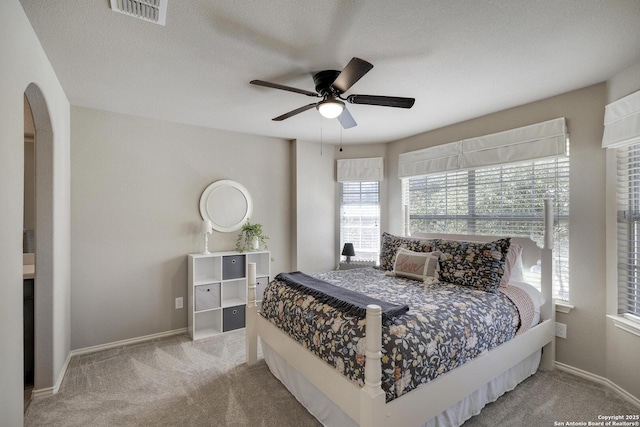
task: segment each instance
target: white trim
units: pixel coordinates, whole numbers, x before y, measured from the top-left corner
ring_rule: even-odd
[[[640,400],[607,378],[603,377],[563,363],[555,361],[555,365],[557,369],[597,383],[606,386],[619,395],[620,397],[639,408],[640,408]]]
[[[627,332],[640,337],[640,323],[623,316],[607,315],[609,319],[613,320],[615,326]]]
[[[98,345],[74,350],[70,352],[71,356],[82,355],[104,350],[123,346],[127,345],[140,343],[156,339],[178,335],[189,332],[188,331],[187,327],[143,336]]]
[[[33,398],[44,397],[52,395],[57,393],[60,388],[65,375],[72,356],[70,351],[68,354],[57,380],[53,387],[49,387],[41,389],[33,389],[31,396]]]
[[[566,301],[556,300],[555,303],[555,308],[556,312],[562,313],[565,314],[569,314],[574,308],[575,310],[575,306],[570,304]]]
[[[187,327],[163,332],[124,340],[89,347],[73,350],[68,353],[66,360],[56,382],[53,387],[49,387],[40,389],[34,389],[32,392],[32,398],[44,397],[56,394],[59,390],[67,370],[70,361],[73,356],[82,355],[104,350],[131,344],[141,343],[146,341],[183,334],[188,332]]]

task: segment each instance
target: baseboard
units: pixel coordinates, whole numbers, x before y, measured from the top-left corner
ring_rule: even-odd
[[[163,338],[178,335],[189,332],[188,331],[187,327],[168,331],[129,339],[112,342],[89,347],[73,350],[70,352],[71,356],[82,355],[109,349],[148,341],[160,338]]]
[[[586,379],[606,386],[616,393],[625,400],[634,405],[640,408],[640,400],[610,380],[608,379],[574,367],[556,361],[555,365],[557,369],[567,372]]]
[[[59,390],[65,375],[72,356],[71,352],[68,354],[64,364],[58,376],[58,378],[54,386],[40,389],[35,389],[32,391],[31,398],[36,398],[49,396],[57,393]]]
[[[83,355],[95,352],[132,344],[140,343],[160,338],[168,337],[183,334],[188,332],[187,327],[168,331],[129,339],[104,344],[73,350],[71,350],[68,354],[55,386],[39,389],[34,389],[32,392],[32,398],[44,397],[56,394],[59,390],[67,370],[69,364],[72,357],[78,355]]]

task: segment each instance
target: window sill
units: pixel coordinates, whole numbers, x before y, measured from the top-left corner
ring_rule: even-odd
[[[565,314],[568,314],[576,307],[564,301],[558,301],[557,299],[555,303],[556,311],[557,312]]]
[[[376,264],[372,262],[360,261],[352,261],[351,263],[341,262],[340,263],[338,269],[339,270],[346,270],[364,268],[371,267],[375,265]]]
[[[640,322],[633,320],[627,318],[622,316],[616,315],[606,315],[609,319],[613,320],[615,326],[623,330],[632,334],[640,337]]]

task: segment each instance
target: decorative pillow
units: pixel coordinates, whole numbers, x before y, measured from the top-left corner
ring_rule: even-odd
[[[523,281],[522,246],[518,244],[511,244],[506,257],[505,267],[505,271],[500,283],[500,287],[506,287],[510,281]]]
[[[487,243],[458,241],[435,239],[430,241],[433,249],[443,252],[440,262],[440,281],[471,287],[489,292],[496,292],[504,273],[505,261],[510,245],[510,239],[506,238]]]
[[[424,239],[396,236],[383,231],[381,240],[380,263],[379,267],[384,270],[389,271],[393,270],[395,261],[396,254],[399,248],[405,248],[417,252],[430,252],[431,249],[428,241]]]
[[[440,252],[416,252],[401,248],[397,252],[393,270],[385,273],[386,275],[395,276],[406,277],[423,281],[429,278],[433,281],[438,278],[439,262]]]

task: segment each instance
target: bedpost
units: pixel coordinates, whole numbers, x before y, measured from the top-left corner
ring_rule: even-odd
[[[256,329],[257,315],[256,292],[256,263],[248,263],[247,270],[248,284],[247,303],[246,320],[245,318],[246,328],[246,361],[248,365],[253,365],[257,363],[257,333]]]
[[[552,255],[554,240],[553,234],[554,224],[553,204],[551,199],[544,199],[544,245],[541,251],[541,289],[543,297],[546,302],[541,310],[541,314],[542,320],[550,319],[555,329],[555,302],[553,298],[552,284],[553,282]],[[555,363],[555,336],[553,336],[551,342],[544,347],[541,364],[542,369],[549,370],[554,369]]]
[[[371,304],[366,307],[366,316],[365,337],[366,341],[365,352],[365,386],[361,389],[360,408],[360,427],[376,427],[384,425],[385,394],[381,387],[382,371],[381,357],[382,341],[382,318],[380,306]]]

